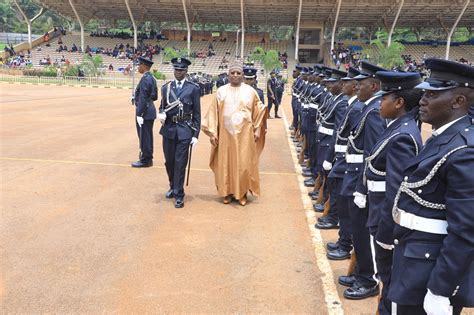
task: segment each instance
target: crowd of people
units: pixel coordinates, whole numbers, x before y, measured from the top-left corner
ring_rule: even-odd
[[[359,68],[350,67],[348,72],[317,65],[313,68],[298,66],[294,73],[292,105],[293,112],[292,137],[299,153],[299,161],[303,167],[304,185],[311,188],[309,195],[314,201],[314,211],[322,214],[315,225],[316,229],[339,229],[337,241],[326,243],[327,257],[331,260],[352,259],[347,274],[338,277],[338,283],[346,288],[343,295],[347,299],[360,300],[379,295],[377,310],[371,312],[379,314],[414,314],[443,315],[460,314],[464,307],[474,307],[474,289],[472,282],[474,271],[474,219],[472,212],[474,201],[474,176],[469,171],[474,165],[474,92],[474,68],[458,62],[429,58],[423,64],[431,72],[424,82],[419,72],[391,71],[361,60]],[[422,122],[433,126],[433,135],[423,145],[420,128]]]

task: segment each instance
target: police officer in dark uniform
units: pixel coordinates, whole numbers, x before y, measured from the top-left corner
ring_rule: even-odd
[[[330,193],[331,206],[328,215],[317,219],[321,226],[331,222],[334,216],[332,213],[336,211],[339,218],[339,237],[337,242],[329,242],[326,247],[328,251],[327,258],[334,260],[340,260],[348,258],[352,249],[352,231],[349,213],[349,201],[352,202],[352,198],[341,195],[341,189],[343,180],[347,166],[345,156],[347,149],[347,143],[350,130],[354,127],[357,122],[362,109],[363,103],[357,100],[357,82],[353,78],[361,73],[356,69],[350,66],[347,76],[341,79],[344,83],[343,84],[342,92],[348,97],[346,110],[342,119],[335,122],[335,132],[331,143],[322,166],[329,164],[330,171],[328,178],[334,182],[334,186]],[[340,276],[343,278],[338,282],[347,283],[347,278],[351,283],[352,277]]]
[[[271,77],[267,82],[267,88],[268,108],[268,118],[271,118],[270,114],[272,106],[273,105],[274,105],[275,111],[275,118],[281,118],[278,114],[278,105],[279,107],[277,96],[277,90],[278,80],[277,80],[275,71],[271,71],[270,73]]]
[[[222,73],[217,77],[219,77],[217,81],[216,82],[216,87],[217,89],[222,86],[229,83],[229,81],[227,77],[227,73]]]
[[[394,200],[402,179],[404,170],[407,165],[418,153],[422,146],[421,135],[417,122],[418,112],[418,104],[421,97],[422,91],[413,87],[422,82],[419,73],[408,72],[378,71],[375,76],[381,81],[381,88],[379,92],[382,96],[380,111],[381,117],[390,120],[386,129],[377,141],[366,161],[365,176],[367,189],[368,209],[368,219],[367,224],[369,231],[376,243],[372,244],[375,250],[375,257],[378,276],[383,284],[382,294],[379,300],[378,313],[382,315],[391,315],[391,304],[387,296],[390,284],[390,276],[392,267],[393,245],[393,231],[394,223],[391,214]]]
[[[280,104],[281,104],[284,90],[284,84],[281,73],[277,72],[276,75],[277,84],[276,87],[276,93],[277,103]]]
[[[380,116],[380,104],[381,98],[377,93],[380,88],[380,82],[375,76],[376,71],[387,71],[385,69],[361,60],[361,74],[355,77],[358,82],[357,98],[364,103],[359,119],[348,138],[348,145],[346,157],[347,167],[346,173],[341,186],[341,193],[345,196],[355,196],[350,202],[349,209],[351,222],[353,246],[356,255],[358,268],[355,274],[355,280],[349,288],[345,290],[344,297],[350,299],[362,299],[379,294],[379,289],[374,260],[375,253],[372,244],[369,231],[367,227],[368,211],[366,203],[367,187],[363,185],[365,162],[376,142],[386,127],[386,122]]]
[[[244,82],[249,85],[253,87],[256,90],[260,100],[264,105],[264,95],[263,90],[257,87],[256,80],[257,69],[250,67],[246,67],[243,69],[244,75]]]
[[[153,62],[147,58],[143,57],[138,58],[140,64],[138,68],[139,73],[143,74],[141,79],[136,88],[132,102],[136,107],[136,126],[140,144],[140,160],[131,164],[132,167],[140,168],[143,167],[149,167],[153,165],[153,129],[154,121],[157,117],[156,113],[156,109],[153,102],[157,100],[158,96],[156,81],[152,74],[149,71],[153,64]]]
[[[392,214],[395,222],[393,266],[388,298],[396,304],[397,314],[425,314],[446,315],[451,314],[460,314],[463,307],[474,307],[474,128],[472,118],[468,116],[469,106],[474,103],[474,68],[455,62],[438,59],[428,59],[424,62],[431,73],[430,78],[416,87],[425,91],[421,99],[419,112],[421,121],[432,125],[434,131],[417,156],[409,161],[395,199]]]
[[[160,109],[158,116],[163,125],[159,133],[163,136],[163,148],[167,173],[169,178],[170,188],[166,194],[166,198],[175,198],[175,208],[182,208],[184,205],[184,183],[186,167],[188,161],[189,147],[196,144],[200,129],[201,116],[200,111],[200,89],[198,85],[185,79],[188,67],[191,63],[187,58],[174,58],[170,61],[173,63],[175,80],[166,83],[162,88],[162,99]]]

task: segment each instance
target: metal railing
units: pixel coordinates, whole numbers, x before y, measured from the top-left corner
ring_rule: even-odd
[[[8,75],[4,74],[0,74],[0,82],[21,83],[40,84],[63,85],[95,86],[107,87],[126,88],[132,88],[132,77],[121,78],[113,77],[62,77],[30,76]],[[156,82],[159,88],[164,84],[164,81],[160,80]]]

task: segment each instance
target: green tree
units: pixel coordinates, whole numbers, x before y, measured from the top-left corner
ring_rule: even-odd
[[[171,47],[165,47],[164,50],[163,58],[163,62],[170,62],[172,58],[184,57],[188,58],[188,49],[183,49],[177,50]]]
[[[401,56],[405,48],[401,43],[397,42],[392,42],[388,48],[386,44],[379,40],[374,40],[371,44],[374,48],[369,49],[368,53],[370,57],[370,61],[381,66],[385,68],[390,69],[397,66],[403,66],[405,62]]]
[[[103,60],[102,56],[98,55],[92,57],[87,54],[84,54],[83,58],[83,62],[80,67],[82,68],[87,76],[100,76],[104,73],[99,69],[103,66]]]
[[[260,63],[263,67],[266,73],[270,72],[270,71],[278,69],[282,69],[282,64],[280,60],[279,59],[278,53],[276,50],[272,50],[266,51],[261,47],[256,47],[253,52],[250,56],[250,60],[256,61]]]

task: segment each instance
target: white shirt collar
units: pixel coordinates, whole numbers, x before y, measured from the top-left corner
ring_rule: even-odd
[[[356,100],[357,96],[358,95],[356,95],[352,96],[348,101],[349,106],[350,105]]]
[[[442,126],[437,129],[433,130],[432,135],[434,136],[438,136],[444,132],[446,130],[452,125],[458,121],[465,117],[466,116],[463,116],[459,118],[446,124]]]
[[[372,97],[363,103],[365,103],[365,105],[371,104],[370,103],[371,101],[378,97],[379,96],[374,96]]]
[[[175,81],[176,87],[180,81],[182,88],[186,80],[186,78],[182,79],[184,80],[178,81],[180,80],[175,80]]]

